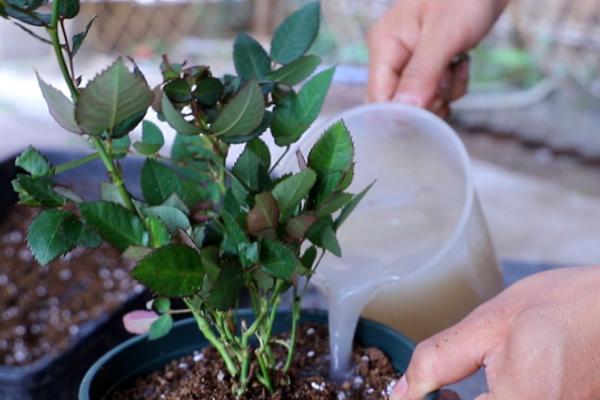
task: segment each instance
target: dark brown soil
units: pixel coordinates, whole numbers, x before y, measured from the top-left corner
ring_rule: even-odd
[[[314,400],[387,399],[395,381],[401,376],[393,370],[390,361],[384,353],[374,347],[366,349],[356,346],[353,353],[354,369],[345,382],[338,384],[327,381],[329,358],[328,332],[324,326],[308,324],[299,328],[298,345],[293,364],[288,378],[281,373],[274,377],[277,387],[276,392],[270,396],[259,383],[253,384],[244,400],[259,400],[264,399],[283,400],[292,399]],[[191,400],[208,399],[231,400],[236,399],[230,394],[231,381],[222,362],[214,349],[207,348],[190,356],[172,362],[163,370],[137,380],[133,388],[121,392],[113,396],[113,400]],[[285,359],[285,350],[277,347],[275,357],[280,360]],[[283,366],[283,361],[278,364]]]
[[[73,338],[79,334],[86,322],[91,321],[115,309],[134,292],[143,290],[128,276],[128,270],[119,253],[105,246],[94,250],[77,250],[43,268],[34,261],[26,245],[26,234],[28,225],[37,211],[24,207],[16,207],[0,226],[0,365],[18,366],[28,364],[47,355],[56,354],[65,349]]]

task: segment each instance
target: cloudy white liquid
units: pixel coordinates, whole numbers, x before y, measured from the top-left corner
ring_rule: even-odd
[[[400,330],[415,340],[420,340],[456,322],[481,302],[496,294],[502,288],[502,278],[470,180],[466,153],[449,127],[421,111],[395,105],[385,104],[365,106],[342,116],[354,138],[356,153],[356,175],[351,191],[358,192],[376,179],[375,184],[359,206],[339,230],[338,236],[343,252],[342,259],[328,254],[320,265],[314,280],[328,297],[330,334],[333,375],[342,376],[350,367],[352,341],[359,316],[364,310],[364,315]],[[306,155],[316,136],[302,145]],[[295,161],[289,160],[288,169]]]

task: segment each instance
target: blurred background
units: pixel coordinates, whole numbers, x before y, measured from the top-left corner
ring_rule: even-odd
[[[460,134],[473,158],[477,188],[500,258],[507,259],[564,264],[587,264],[600,262],[600,135],[600,0],[514,0],[488,39],[472,52],[472,81],[470,94],[456,105],[450,122]],[[274,26],[304,1],[294,0],[178,0],[168,1],[138,0],[92,0],[83,2],[81,16],[68,28],[74,33],[81,31],[90,19],[98,17],[76,61],[77,71],[87,80],[119,54],[133,56],[152,83],[159,83],[158,64],[163,53],[168,53],[171,60],[212,65],[219,74],[233,69],[231,51],[233,38],[238,31],[249,31],[267,45]],[[0,26],[0,157],[7,157],[32,142],[43,148],[82,146],[77,137],[63,133],[49,117],[34,77],[35,69],[47,80],[63,88],[49,46],[36,41],[16,26],[2,22]],[[325,105],[324,117],[363,102],[367,75],[368,51],[365,42],[365,34],[370,24],[390,6],[393,0],[324,0],[324,27],[312,52],[324,57],[326,64],[340,64],[334,86]]]

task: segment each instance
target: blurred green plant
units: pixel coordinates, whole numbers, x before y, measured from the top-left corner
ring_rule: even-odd
[[[171,62],[165,55],[161,64],[162,82],[152,89],[136,65],[131,71],[121,57],[84,85],[74,70],[74,59],[92,25],[91,20],[84,31],[68,38],[64,23],[78,14],[80,0],[0,0],[0,14],[21,24],[31,35],[51,45],[70,93],[70,98],[37,77],[50,113],[63,128],[87,139],[96,151],[81,159],[54,166],[33,146],[21,154],[15,163],[23,170],[12,183],[22,204],[43,208],[28,229],[28,245],[39,264],[46,264],[77,247],[94,247],[105,241],[136,261],[132,276],[155,292],[154,313],[134,313],[125,320],[131,331],[140,332],[140,326],[148,326],[151,340],[167,334],[173,323],[172,315],[185,310],[172,310],[169,298],[182,298],[202,333],[219,352],[233,380],[232,392],[240,396],[254,378],[272,392],[275,363],[272,347],[284,345],[289,351],[283,372],[289,369],[294,351],[303,288],[298,277],[305,277],[304,289],[326,251],[342,254],[335,232],[364,195],[347,193],[354,175],[353,142],[343,122],[334,123],[315,144],[306,158],[298,151],[299,171],[273,178],[272,173],[283,158],[317,118],[333,78],[335,67],[313,74],[321,61],[316,55],[307,55],[320,26],[320,4],[310,3],[288,17],[275,32],[269,53],[253,38],[242,33],[235,40],[233,58],[237,75],[214,76],[208,66]],[[55,175],[82,166],[96,158],[101,159],[111,179],[101,184],[102,200],[90,202],[52,180]],[[293,314],[290,340],[274,342],[272,328],[282,294],[290,289],[293,294]],[[140,180],[143,198],[135,198],[124,182],[120,160],[134,153],[145,157]],[[151,107],[176,133],[169,157],[160,152],[166,142],[160,127],[143,118]],[[241,321],[241,329],[236,329],[236,310],[242,290],[248,291],[256,319],[251,322]],[[276,161],[261,137],[270,131],[276,144],[285,150]],[[231,144],[244,144],[244,150],[231,168],[225,162]],[[132,143],[130,133],[142,123],[142,139]],[[295,86],[307,80],[297,91]]]
[[[471,52],[472,57],[471,70],[471,80],[472,84],[475,89],[494,89],[510,87],[529,87],[540,81],[543,77],[543,73],[538,66],[533,56],[527,50],[522,48],[505,46],[503,47],[493,46],[489,44],[482,44]]]

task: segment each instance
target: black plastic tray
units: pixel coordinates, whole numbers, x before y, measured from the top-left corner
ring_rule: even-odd
[[[123,314],[133,309],[141,308],[149,297],[146,293],[134,295],[113,313],[107,314],[98,319],[87,323],[80,327],[80,332],[63,352],[57,355],[44,357],[27,366],[18,367],[0,366],[0,400],[69,400],[77,398],[78,387],[84,374],[93,363],[106,352],[130,336],[123,328],[121,320]],[[98,182],[106,179],[106,172],[98,160],[81,169],[68,172],[60,176],[60,181],[67,184],[77,182],[81,189],[78,193],[89,199],[97,198],[99,194]],[[14,166],[14,157],[0,163],[0,220],[4,219],[17,201],[17,197],[12,189],[11,182],[17,172]],[[126,181],[133,184],[137,181],[142,163],[136,160],[127,160],[124,164],[124,168],[127,172]],[[55,152],[46,154],[55,165],[81,156],[81,154]]]

